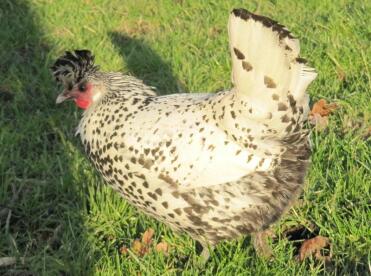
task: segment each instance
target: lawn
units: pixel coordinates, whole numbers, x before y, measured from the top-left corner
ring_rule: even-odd
[[[0,267],[0,275],[180,275],[204,275],[365,275],[370,273],[371,257],[370,142],[371,88],[370,79],[371,1],[294,0],[280,1],[224,1],[64,0],[0,0],[0,257],[20,257],[15,264]],[[217,91],[230,88],[230,60],[226,27],[230,9],[242,7],[278,20],[301,39],[302,54],[318,72],[318,77],[309,89],[312,103],[322,98],[339,106],[330,117],[328,127],[321,131],[312,130],[313,153],[311,168],[304,193],[297,204],[273,229],[278,237],[271,242],[276,259],[268,262],[257,257],[248,237],[222,243],[218,246],[205,266],[199,266],[195,243],[187,236],[173,233],[170,229],[138,212],[105,185],[83,154],[79,139],[73,135],[81,113],[73,104],[54,105],[58,89],[52,79],[48,68],[57,57],[66,50],[84,48],[92,50],[101,69],[127,72],[156,87],[162,94],[195,91]],[[317,235],[328,237],[333,245],[330,263],[311,259],[299,263],[295,258],[300,241]],[[120,248],[127,247],[149,227],[155,230],[154,242],[165,241],[171,246],[168,256],[154,251],[141,257],[132,253],[124,254]],[[294,235],[287,235],[287,230],[300,225],[305,229]]]

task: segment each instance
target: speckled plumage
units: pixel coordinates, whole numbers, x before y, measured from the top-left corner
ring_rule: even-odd
[[[234,9],[231,14],[229,22],[229,31],[233,70],[232,75],[234,89],[213,94],[179,94],[159,96],[149,87],[136,78],[118,73],[103,73],[96,70],[86,73],[85,79],[101,80],[97,99],[84,113],[78,128],[85,151],[105,180],[129,202],[144,212],[171,226],[175,230],[184,231],[203,244],[213,246],[222,240],[236,238],[242,235],[263,231],[278,219],[301,192],[310,157],[308,134],[303,125],[307,118],[308,108],[308,95],[304,92],[316,75],[314,70],[304,65],[304,60],[299,57],[299,43],[283,26],[268,18],[252,14],[242,9]],[[54,73],[57,78],[62,74],[56,62]]]

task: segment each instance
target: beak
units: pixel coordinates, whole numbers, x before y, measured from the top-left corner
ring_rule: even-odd
[[[56,104],[59,104],[65,101],[66,100],[71,98],[71,94],[70,96],[69,91],[64,90],[61,94],[58,95],[56,100]]]

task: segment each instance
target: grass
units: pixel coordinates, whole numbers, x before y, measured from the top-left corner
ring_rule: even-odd
[[[370,273],[371,222],[370,199],[370,65],[371,6],[369,1],[292,0],[280,1],[215,1],[71,0],[1,0],[0,5],[0,231],[0,257],[25,257],[25,262],[0,268],[0,275],[136,275],[170,275],[183,273],[187,275],[365,275]],[[58,92],[48,69],[54,59],[66,49],[87,48],[95,52],[97,62],[105,70],[121,70],[141,78],[164,93],[184,91],[216,91],[230,87],[230,59],[228,50],[226,26],[229,11],[234,7],[244,7],[273,18],[288,26],[301,39],[302,53],[320,73],[309,91],[313,102],[322,97],[341,106],[330,118],[330,125],[325,131],[312,133],[313,149],[312,166],[307,179],[308,183],[300,202],[274,229],[279,238],[272,243],[276,259],[269,263],[257,257],[248,238],[219,244],[205,268],[198,266],[194,243],[188,236],[175,234],[165,226],[138,212],[107,187],[103,183],[82,153],[78,138],[73,135],[81,112],[71,105],[55,106],[54,101]],[[296,244],[282,234],[285,229],[302,224],[314,233],[331,238],[333,256],[330,264],[309,259],[302,263],[295,262]],[[120,254],[119,249],[123,244],[127,246],[150,226],[155,229],[155,241],[164,240],[171,246],[169,257],[153,253],[142,258]]]

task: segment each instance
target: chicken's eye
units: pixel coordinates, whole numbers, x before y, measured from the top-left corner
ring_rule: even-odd
[[[81,83],[83,84],[79,84],[78,88],[80,92],[85,92],[86,90],[86,83]]]

